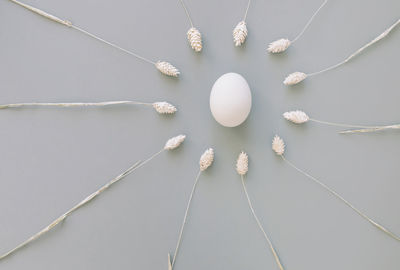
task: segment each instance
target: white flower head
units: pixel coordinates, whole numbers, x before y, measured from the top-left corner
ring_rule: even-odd
[[[162,73],[168,76],[177,77],[178,77],[180,73],[178,69],[171,64],[167,62],[163,61],[158,61],[155,65],[158,70]]]
[[[202,43],[201,34],[197,28],[193,27],[189,29],[187,33],[187,37],[192,48],[194,50],[199,53],[202,49]]]
[[[211,148],[209,148],[203,153],[200,159],[199,166],[200,164],[200,169],[201,171],[205,171],[207,168],[211,166],[214,160],[214,150]]]
[[[286,85],[294,85],[301,82],[302,81],[307,77],[307,74],[300,72],[295,72],[290,74],[285,78],[285,79],[283,83]]]
[[[309,117],[305,112],[299,110],[295,110],[295,111],[284,112],[283,117],[287,120],[297,124],[301,124],[309,121],[310,118]]]
[[[282,156],[284,154],[285,148],[285,144],[283,140],[277,135],[274,136],[272,143],[272,148],[274,152],[278,155]]]
[[[173,114],[177,111],[176,107],[169,103],[165,102],[156,102],[152,104],[153,107],[158,113],[163,114]]]
[[[291,44],[290,40],[281,38],[283,39],[280,39],[270,43],[267,49],[268,52],[271,53],[280,53],[286,50]]]
[[[236,46],[241,46],[245,41],[248,33],[245,21],[240,21],[234,29],[233,32],[233,37],[235,45]]]
[[[239,175],[245,175],[248,171],[248,155],[244,152],[243,151],[239,154],[236,165],[236,170]]]
[[[182,144],[186,137],[185,135],[179,135],[177,136],[172,138],[167,141],[164,147],[165,150],[172,150],[177,148]]]

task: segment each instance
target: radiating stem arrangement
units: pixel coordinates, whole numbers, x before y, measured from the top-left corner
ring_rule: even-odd
[[[81,102],[71,103],[39,103],[35,102],[29,103],[22,103],[6,104],[0,105],[0,109],[28,107],[34,106],[43,107],[100,107],[116,105],[141,105],[153,107],[158,113],[163,114],[173,114],[177,111],[176,107],[169,103],[165,102],[159,102],[149,103],[133,101],[106,101],[104,102],[93,102],[85,103]]]
[[[357,125],[338,123],[331,122],[319,120],[311,118],[304,112],[299,110],[289,111],[284,113],[283,116],[286,120],[296,124],[302,124],[311,121],[322,124],[333,126],[343,127],[350,128],[358,128],[355,130],[347,130],[339,132],[340,134],[363,133],[373,132],[385,130],[396,129],[400,129],[400,124],[389,125],[383,126],[371,126]]]
[[[240,46],[245,42],[248,32],[246,24],[246,20],[249,9],[251,2],[251,0],[248,0],[248,1],[245,13],[242,21],[240,21],[234,29],[233,32],[233,38],[235,46]]]
[[[180,72],[179,70],[169,63],[164,61],[159,61],[155,62],[139,55],[129,50],[123,48],[96,35],[89,32],[75,25],[70,21],[59,18],[44,11],[37,8],[21,2],[16,0],[8,0],[23,7],[48,19],[74,29],[91,37],[110,46],[122,51],[128,54],[144,61],[150,64],[155,65],[158,70],[162,73],[169,76],[178,77]]]
[[[329,0],[325,0],[322,4],[315,12],[312,16],[299,34],[292,40],[286,39],[287,38],[282,38],[270,43],[267,49],[268,53],[280,53],[286,51],[286,49],[299,39],[304,33],[307,29],[315,17],[318,13],[328,1]]]
[[[327,71],[334,69],[348,62],[359,54],[366,49],[382,39],[388,35],[396,26],[400,24],[400,19],[398,19],[398,20],[377,37],[365,45],[349,56],[344,60],[336,64],[322,70],[315,72],[311,73],[295,72],[288,75],[285,79],[283,83],[286,85],[294,85],[301,82],[302,81],[308,77],[320,74]]]
[[[180,146],[180,144],[185,140],[185,135],[179,135],[168,140],[164,147],[159,151],[141,163],[140,160],[130,167],[125,171],[110,181],[94,192],[56,219],[43,229],[26,240],[14,248],[0,256],[0,260],[4,259],[18,250],[39,238],[43,235],[48,232],[63,221],[74,212],[91,201],[107,189],[112,185],[121,180],[136,170],[141,167],[160,154],[166,150],[172,150]]]
[[[270,238],[264,229],[259,219],[256,214],[250,198],[247,190],[245,182],[244,177],[247,173],[248,169],[248,156],[245,152],[241,152],[237,160],[236,169],[237,173],[241,176],[241,180],[244,192],[246,196],[248,204],[253,216],[256,221],[257,224],[268,244],[270,248],[276,262],[280,270],[284,270],[284,269],[280,260],[278,254],[275,249]]]
[[[322,187],[349,207],[366,220],[373,225],[388,235],[396,240],[400,241],[400,237],[390,231],[369,217],[340,195],[333,189],[319,180],[302,170],[296,166],[284,157],[285,147],[285,143],[280,137],[276,135],[272,142],[272,148],[275,153],[279,156],[289,165],[296,170]]]
[[[188,30],[187,35],[188,40],[191,47],[194,51],[199,52],[202,50],[202,42],[201,35],[200,31],[196,28],[194,26],[192,20],[190,16],[187,8],[183,0],[180,0],[180,2],[186,14],[188,20],[191,26],[192,27]]]
[[[203,154],[200,158],[199,166],[200,168],[191,191],[187,205],[183,221],[181,226],[177,243],[173,257],[172,261],[171,262],[171,257],[169,253],[168,254],[168,266],[169,270],[172,270],[175,264],[178,252],[179,252],[180,245],[182,241],[182,239],[184,228],[186,224],[189,211],[193,197],[200,177],[201,173],[211,166],[214,160],[214,151],[212,148],[208,148]]]

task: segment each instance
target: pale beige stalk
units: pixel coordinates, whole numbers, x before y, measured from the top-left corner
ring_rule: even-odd
[[[156,66],[159,71],[166,75],[171,76],[177,77],[179,75],[179,71],[169,63],[161,61],[156,62],[148,59],[137,54],[129,50],[123,48],[98,36],[87,31],[82,28],[75,25],[69,21],[61,19],[44,11],[16,0],[9,0],[29,10],[46,18],[64,25],[74,29],[95,39],[117,49],[137,58],[142,60],[148,63]]]
[[[349,56],[344,60],[336,64],[322,70],[316,72],[310,73],[296,72],[288,75],[284,81],[285,86],[286,85],[293,85],[298,83],[302,81],[306,78],[312,76],[320,74],[327,71],[332,70],[348,62],[352,59],[358,55],[363,51],[374,44],[381,40],[389,34],[396,26],[400,24],[400,19],[398,19],[398,20],[377,37],[365,45]]]
[[[298,124],[302,124],[311,121],[322,124],[333,126],[344,127],[357,128],[359,129],[353,130],[349,130],[338,132],[341,134],[364,133],[380,131],[385,130],[396,129],[400,129],[400,124],[381,126],[367,126],[348,124],[339,123],[331,122],[324,121],[311,118],[304,112],[299,110],[294,110],[296,111],[289,111],[284,113],[283,116],[285,119],[293,123]]]
[[[193,197],[195,191],[200,177],[201,173],[211,166],[214,160],[214,151],[211,147],[204,152],[200,158],[199,165],[199,171],[197,175],[193,186],[190,194],[183,220],[180,230],[177,243],[172,261],[171,263],[170,254],[168,254],[169,268],[169,270],[173,270],[172,269],[175,264],[177,256],[182,240],[182,238],[184,230],[186,224],[189,211]]]
[[[4,254],[0,256],[0,260],[4,259],[18,250],[39,238],[59,224],[75,211],[88,203],[107,189],[117,182],[124,178],[130,174],[134,171],[141,167],[166,150],[172,150],[178,147],[183,142],[182,135],[181,135],[168,140],[166,146],[171,140],[174,142],[169,144],[169,148],[165,147],[158,152],[154,154],[143,162],[138,161],[133,165],[121,174],[116,177],[88,196],[65,213],[56,219],[43,229],[28,239],[9,251]]]
[[[284,270],[284,269],[277,253],[274,247],[270,238],[264,229],[258,217],[257,216],[255,211],[248,193],[244,178],[248,171],[248,155],[244,152],[242,151],[239,155],[236,165],[236,170],[240,176],[244,192],[247,199],[248,204],[253,216],[256,221],[257,224],[268,244],[276,262],[280,270]]]
[[[152,106],[155,110],[157,112],[161,114],[172,114],[177,111],[176,107],[171,104],[167,102],[159,102],[149,103],[133,101],[108,101],[104,102],[93,102],[85,103],[81,102],[71,103],[35,103],[37,102],[31,103],[22,103],[6,104],[0,105],[0,109],[13,108],[25,107],[32,106],[55,107],[99,107],[115,105],[122,105],[126,104],[131,105],[139,105]]]
[[[284,149],[283,147],[283,151],[277,151],[276,148],[276,144],[284,144],[283,140],[278,136],[276,135],[273,140],[272,147],[273,149],[277,154],[279,156],[289,165],[293,168],[313,181],[322,187],[333,195],[344,203],[362,217],[370,223],[388,235],[396,240],[400,241],[400,237],[390,231],[369,217],[360,210],[355,207],[355,206],[345,199],[334,190],[327,185],[317,179],[299,168],[285,158],[284,153]]]

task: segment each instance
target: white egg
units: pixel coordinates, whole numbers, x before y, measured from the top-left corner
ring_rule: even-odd
[[[250,88],[244,77],[236,73],[226,73],[217,79],[212,88],[210,95],[210,106],[211,112],[215,120],[220,124],[226,127],[235,127],[243,123],[247,118],[251,110],[252,100]]]

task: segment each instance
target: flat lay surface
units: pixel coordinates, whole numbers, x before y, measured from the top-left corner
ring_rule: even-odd
[[[395,130],[367,134],[339,135],[342,129],[310,122],[298,127],[281,117],[285,111],[300,109],[313,118],[334,122],[367,125],[386,125],[400,123],[398,100],[400,96],[398,87],[400,28],[394,29],[390,35],[338,69],[310,78],[292,87],[283,85],[284,76],[295,71],[314,72],[341,61],[382,32],[399,18],[400,2],[395,0],[334,0],[327,3],[301,38],[282,55],[267,54],[268,43],[278,39],[295,37],[322,2],[317,0],[252,1],[247,17],[248,38],[242,47],[234,47],[231,31],[243,17],[247,4],[246,0],[185,1],[195,25],[202,33],[203,49],[200,53],[193,52],[187,41],[186,33],[190,26],[179,1],[77,1],[24,0],[28,4],[42,9],[150,59],[168,61],[181,70],[180,78],[165,77],[152,66],[67,27],[45,19],[6,0],[0,2],[0,45],[1,104],[25,102],[93,102],[127,100],[146,102],[167,101],[179,108],[175,115],[159,115],[149,107],[125,105],[100,108],[20,108],[0,110],[0,177],[2,185],[0,192],[0,253],[4,253],[37,232],[74,205],[139,160],[144,160],[164,146],[166,140],[181,133],[188,135],[181,148],[162,154],[109,189],[89,204],[81,208],[48,234],[0,262],[0,269],[16,270],[21,269],[167,269],[167,253],[173,253],[193,180],[198,173],[200,156],[209,146],[215,150],[215,163],[200,176],[175,269],[277,269],[274,259],[251,215],[235,166],[237,156],[243,149],[250,156],[246,184],[256,212],[278,251],[285,269],[398,270],[400,263],[400,243],[372,226],[325,190],[291,168],[271,151],[271,139],[278,133],[286,142],[286,158],[333,188],[364,212],[396,233],[400,234],[399,132]],[[229,72],[239,73],[246,79],[252,92],[251,114],[242,125],[234,128],[223,127],[213,119],[209,106],[209,95],[214,82],[222,75]]]

